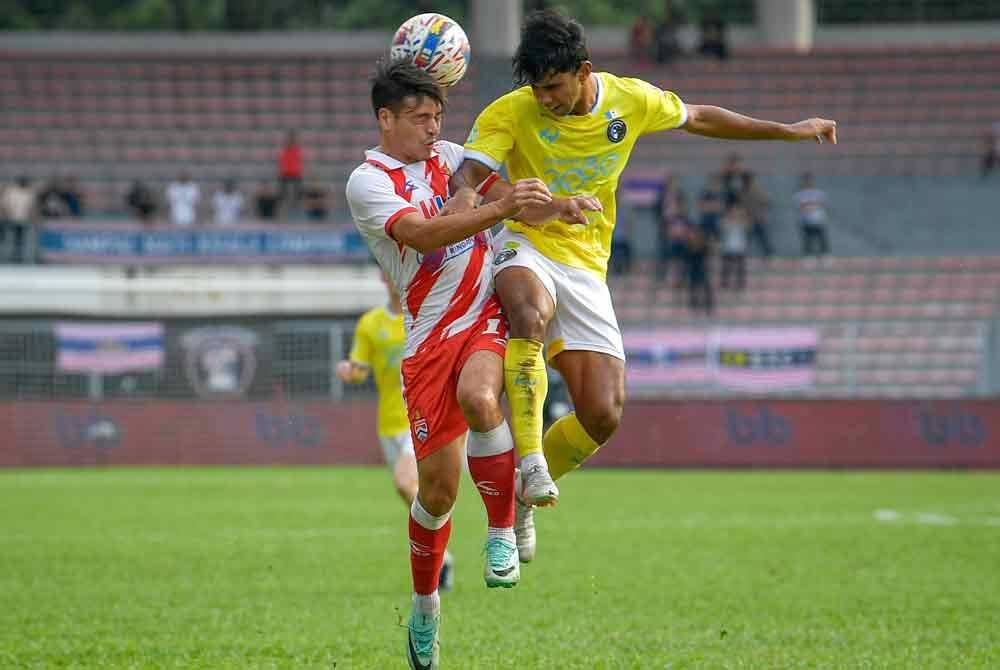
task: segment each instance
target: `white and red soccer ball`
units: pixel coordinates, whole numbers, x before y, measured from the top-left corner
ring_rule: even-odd
[[[425,13],[412,17],[403,23],[396,31],[392,41],[390,55],[394,60],[408,58],[417,66],[430,73],[440,85],[446,87],[456,84],[465,74],[471,58],[471,49],[465,31],[457,22],[444,15],[437,13]]]

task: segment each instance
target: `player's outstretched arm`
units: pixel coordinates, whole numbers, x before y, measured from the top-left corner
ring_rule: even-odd
[[[357,361],[347,360],[341,360],[336,367],[336,373],[342,382],[350,384],[360,384],[366,380],[370,371],[370,366],[364,364]]]
[[[527,207],[547,205],[552,199],[546,185],[539,179],[532,178],[518,181],[502,198],[468,211],[440,214],[430,219],[424,219],[420,214],[413,212],[400,217],[391,227],[391,235],[397,241],[421,253],[426,253],[465,240],[505,219],[516,215]]]
[[[688,117],[682,129],[693,134],[722,139],[745,140],[781,140],[790,141],[813,140],[821,143],[837,144],[837,123],[831,119],[813,118],[789,124],[753,118],[719,107],[707,105],[687,105]]]
[[[586,216],[586,211],[600,211],[604,208],[597,199],[587,194],[568,197],[552,197],[551,202],[540,206],[526,206],[515,218],[524,223],[530,225],[539,225],[555,220],[559,220],[578,225],[587,225],[589,222]],[[469,193],[479,193],[487,203],[500,199],[506,196],[513,187],[510,183],[499,177],[487,182],[494,173],[490,168],[479,161],[466,159],[451,178],[450,186],[457,199],[470,197]],[[487,188],[483,188],[483,184],[488,184]]]

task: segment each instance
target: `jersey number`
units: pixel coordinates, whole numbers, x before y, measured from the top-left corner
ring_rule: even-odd
[[[486,329],[482,334],[498,335],[499,333],[500,319],[496,318],[487,319],[487,325]]]

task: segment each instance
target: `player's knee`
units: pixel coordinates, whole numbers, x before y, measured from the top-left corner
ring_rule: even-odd
[[[479,384],[466,389],[459,388],[458,400],[464,415],[472,430],[482,432],[495,425],[502,418],[499,400],[496,390],[486,385]]]
[[[425,482],[419,493],[419,497],[421,504],[427,512],[435,516],[440,516],[450,511],[453,507],[457,498],[458,482],[442,481]]]
[[[535,305],[528,302],[524,302],[505,310],[510,326],[510,337],[517,338],[532,339],[543,342],[549,317],[545,314]]]
[[[599,444],[603,444],[608,441],[615,432],[620,424],[624,405],[611,397],[605,401],[597,404],[583,411],[579,407],[576,414],[584,428],[593,440]]]

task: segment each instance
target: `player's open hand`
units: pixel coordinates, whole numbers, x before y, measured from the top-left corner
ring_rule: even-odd
[[[579,195],[566,198],[555,198],[549,203],[540,207],[527,207],[517,217],[520,222],[532,226],[539,226],[554,220],[559,220],[572,225],[585,225],[589,223],[586,212],[591,211],[603,211],[603,206],[595,197],[587,195]]]
[[[524,210],[528,209],[545,207],[552,202],[552,196],[544,182],[538,178],[521,179],[513,184],[513,188],[500,202],[506,217],[514,217]]]
[[[837,123],[833,120],[818,118],[811,118],[791,125],[795,140],[806,140],[813,139],[818,143],[837,144]]]
[[[475,208],[477,199],[477,195],[474,189],[465,187],[460,189],[450,198],[445,203],[439,215],[447,215],[469,211]]]

